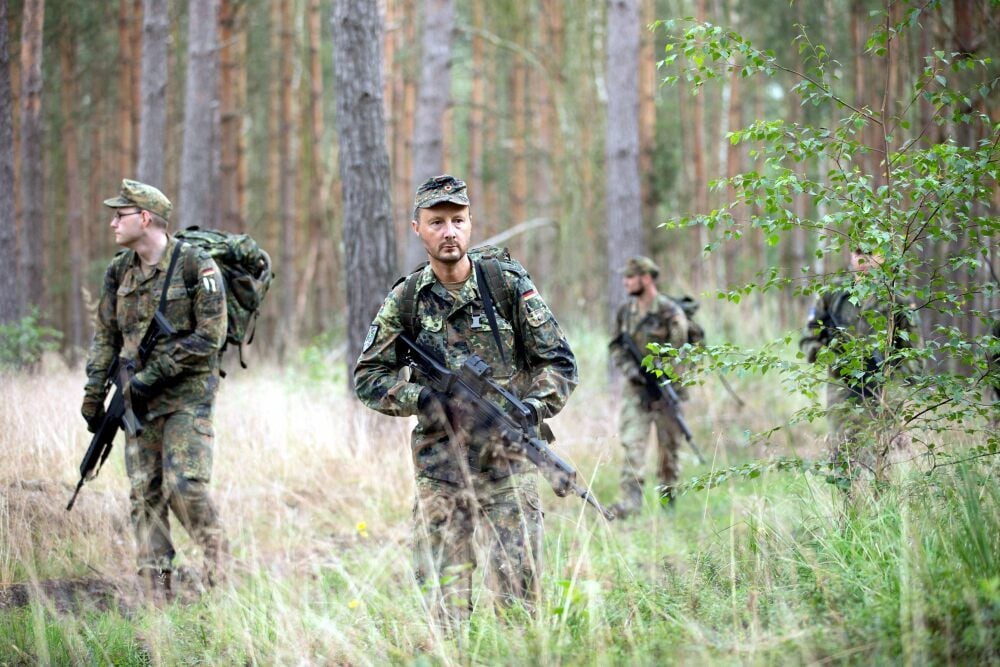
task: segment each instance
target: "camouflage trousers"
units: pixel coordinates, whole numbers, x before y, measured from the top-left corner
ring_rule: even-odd
[[[541,550],[543,534],[543,520],[536,472],[516,474],[494,482],[484,475],[474,475],[471,485],[457,485],[424,477],[417,477],[415,507],[414,564],[417,577],[436,622],[451,626],[469,618],[472,607],[473,575],[478,561],[486,563],[481,573],[487,587],[503,607],[519,600],[531,611],[540,599]]]
[[[644,470],[647,457],[650,427],[655,431],[657,443],[657,477],[660,484],[668,485],[676,482],[680,472],[678,454],[678,449],[684,436],[680,428],[664,409],[655,404],[647,408],[643,406],[638,396],[626,394],[622,402],[619,425],[620,439],[625,452],[620,479],[620,484],[622,499],[618,507],[628,510],[638,510],[642,503],[642,489],[644,482]]]
[[[140,571],[151,569],[170,572],[175,551],[170,536],[170,510],[202,549],[211,573],[226,547],[217,511],[209,495],[208,485],[211,475],[214,437],[210,416],[211,408],[182,409],[153,419],[144,424],[144,429],[138,437],[128,439],[125,450],[126,467],[130,482],[131,518],[135,534]]]

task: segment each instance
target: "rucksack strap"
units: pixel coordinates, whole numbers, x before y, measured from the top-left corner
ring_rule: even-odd
[[[513,316],[514,308],[514,293],[503,276],[503,270],[499,259],[492,257],[484,259],[477,263],[482,266],[488,288],[493,298],[499,307],[499,313],[513,325],[515,321]]]
[[[415,339],[419,332],[418,325],[418,320],[416,315],[417,307],[417,284],[422,271],[415,271],[405,278],[403,289],[403,295],[400,304],[400,318],[403,328],[410,337]]]
[[[495,309],[490,287],[484,274],[483,262],[473,261],[473,265],[477,284],[489,324],[502,361],[506,365],[507,362],[506,357],[500,337],[496,317]],[[498,263],[494,259],[492,263]]]

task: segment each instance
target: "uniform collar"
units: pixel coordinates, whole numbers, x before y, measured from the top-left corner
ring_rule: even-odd
[[[162,257],[155,266],[155,270],[150,277],[159,272],[166,272],[169,267],[170,259],[173,252],[174,248],[178,242],[173,236],[168,234],[168,241]],[[141,259],[135,251],[131,251],[132,255],[131,263],[134,268],[141,269]],[[138,275],[141,275],[141,270]]]
[[[454,301],[453,312],[479,297],[477,282],[475,278],[475,271],[474,266],[472,273],[457,295],[453,296],[438,279],[429,263],[422,270],[417,280],[417,293],[427,286],[439,296],[448,301]]]

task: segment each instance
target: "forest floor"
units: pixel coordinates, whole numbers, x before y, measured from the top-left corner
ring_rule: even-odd
[[[841,493],[817,476],[780,472],[681,496],[674,510],[663,510],[650,484],[640,516],[609,524],[578,500],[545,492],[546,530],[542,609],[535,619],[498,613],[480,588],[471,625],[459,636],[443,636],[431,625],[409,563],[413,480],[408,448],[410,420],[383,418],[356,405],[346,394],[341,357],[311,349],[283,366],[262,362],[226,378],[217,405],[213,491],[233,547],[233,567],[226,583],[201,593],[199,555],[179,526],[173,527],[181,575],[178,599],[161,609],[142,604],[134,574],[134,554],[120,441],[99,477],[85,486],[72,512],[65,510],[89,436],[78,414],[83,373],[50,363],[40,374],[8,377],[0,390],[0,664],[633,664],[1000,661],[1000,499],[993,460],[928,474],[915,462],[901,467],[897,486],[846,511]],[[763,380],[732,380],[748,405],[741,410],[716,380],[694,389],[685,412],[708,462],[702,466],[684,449],[682,478],[777,455],[822,456],[822,424],[804,425],[774,435],[768,443],[749,442],[749,434],[779,422],[804,401]],[[558,448],[605,503],[615,500],[621,453],[615,430],[617,405],[607,381],[603,342],[580,333],[582,385],[553,423]]]

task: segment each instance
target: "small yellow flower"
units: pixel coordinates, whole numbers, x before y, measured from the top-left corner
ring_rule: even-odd
[[[360,605],[360,601],[356,599],[352,599],[348,604],[348,608],[353,610],[354,609],[355,609]]]
[[[362,521],[356,525],[356,529],[359,536],[363,538],[367,538],[368,536],[367,530],[367,526],[366,522]]]

